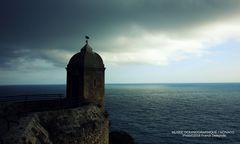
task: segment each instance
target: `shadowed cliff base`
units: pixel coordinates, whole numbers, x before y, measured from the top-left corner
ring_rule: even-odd
[[[67,109],[54,110],[50,111],[29,113],[22,116],[18,118],[13,118],[15,123],[11,122],[10,125],[6,122],[8,121],[1,120],[1,126],[0,124],[1,133],[0,137],[2,142],[0,144],[62,144],[73,144],[77,143],[82,144],[108,144],[108,137],[109,121],[104,112],[94,104],[87,105],[75,108]]]

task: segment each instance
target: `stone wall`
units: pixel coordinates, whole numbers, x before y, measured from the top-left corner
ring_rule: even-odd
[[[75,108],[58,110],[53,111],[37,112],[25,115],[17,119],[17,123],[12,125],[9,130],[8,130],[3,134],[1,136],[4,144],[10,144],[14,143],[25,144],[83,144],[108,144],[109,132],[109,120],[105,115],[103,111],[96,106],[91,104]]]

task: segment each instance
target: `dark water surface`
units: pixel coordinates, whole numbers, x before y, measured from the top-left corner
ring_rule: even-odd
[[[124,130],[130,133],[138,144],[159,144],[163,143],[176,144],[213,144],[223,143],[236,144],[240,143],[240,84],[224,84],[218,83],[220,84],[106,84],[106,108],[110,115],[112,130]],[[19,85],[17,86],[0,86],[1,96],[9,96],[29,94],[65,94],[65,85]],[[210,132],[218,132],[208,138],[205,134]],[[198,134],[200,130],[206,136],[193,135],[193,133]],[[183,135],[183,133],[188,134],[190,135]]]

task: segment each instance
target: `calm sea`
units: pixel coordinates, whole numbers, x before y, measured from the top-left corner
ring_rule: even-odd
[[[240,144],[240,83],[226,84],[222,84],[217,84],[106,84],[106,108],[110,114],[111,124],[111,130],[122,130],[126,131],[132,135],[138,144],[217,144],[221,143],[228,144]],[[17,86],[0,86],[1,96],[9,96],[29,94],[65,94],[65,85],[19,85]]]

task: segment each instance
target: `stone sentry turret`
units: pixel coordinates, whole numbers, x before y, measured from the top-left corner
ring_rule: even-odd
[[[89,36],[86,36],[86,43],[81,50],[81,51],[72,56],[66,68],[67,72],[67,99],[71,100],[74,104],[80,104],[84,102],[89,102],[94,103],[102,107],[103,110],[104,106],[104,73],[105,69],[104,64],[102,58],[98,54],[94,52],[88,43]]]
[[[43,101],[32,101],[28,103],[23,102],[1,105],[0,110],[0,114],[5,116],[0,125],[0,143],[13,144],[11,143],[24,144],[38,144],[36,143],[53,144],[58,143],[65,144],[81,143],[88,144],[109,144],[109,137],[110,139],[110,144],[125,143],[134,144],[134,141],[130,135],[122,131],[117,131],[109,133],[109,120],[108,115],[104,109],[104,74],[105,68],[102,59],[97,53],[93,52],[91,47],[89,46],[88,41],[89,37],[86,37],[86,43],[82,49],[71,58],[67,66],[67,99]],[[26,109],[30,110],[23,113],[21,111]],[[74,105],[69,105],[69,100],[72,103]],[[100,108],[94,104],[96,104],[102,107]]]

